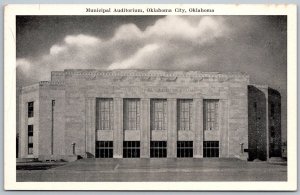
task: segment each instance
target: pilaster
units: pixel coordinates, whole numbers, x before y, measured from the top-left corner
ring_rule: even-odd
[[[228,117],[229,119],[228,112],[228,100],[221,99],[220,101],[219,99],[219,125],[218,123],[220,134],[219,153],[219,157],[224,158],[229,157],[228,149],[229,145],[228,124]]]
[[[113,144],[113,158],[122,158],[123,156],[123,116],[123,99],[121,98],[114,98],[114,125]]]
[[[177,123],[176,119],[177,115],[177,102],[175,98],[171,98],[173,99],[167,99],[167,103],[168,113],[167,112],[168,118],[168,127],[167,146],[167,157],[170,158],[176,158],[177,156]]]
[[[204,137],[203,130],[203,99],[201,98],[196,98],[194,99],[193,100],[194,104],[193,109],[193,121],[194,127],[193,125],[194,137],[194,145],[193,143],[194,158],[203,158],[203,135]]]
[[[96,135],[96,128],[95,124],[96,116],[96,98],[87,98],[86,103],[86,155],[88,156],[93,155],[91,156],[95,156]]]
[[[27,156],[28,145],[26,141],[27,127],[26,128],[27,122],[27,112],[25,112],[25,103],[23,100],[23,96],[21,93],[19,96],[19,153],[20,153],[19,157],[22,158],[26,158]]]
[[[150,156],[150,99],[148,98],[145,98],[141,99],[141,138],[141,158],[149,158]]]

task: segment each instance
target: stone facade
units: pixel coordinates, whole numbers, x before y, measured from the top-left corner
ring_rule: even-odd
[[[177,141],[193,141],[193,158],[203,158],[203,142],[208,141],[217,141],[219,145],[219,158],[247,158],[247,151],[256,158],[256,150],[251,150],[255,143],[256,139],[265,139],[265,134],[260,137],[250,131],[254,131],[253,118],[250,103],[256,96],[249,84],[249,76],[242,73],[205,73],[197,71],[170,71],[148,70],[115,70],[111,71],[91,70],[68,70],[51,72],[51,81],[43,82],[23,88],[19,100],[19,106],[20,158],[58,159],[76,155],[83,157],[95,157],[96,141],[113,141],[113,158],[123,158],[123,141],[140,141],[140,158],[150,158],[150,141],[167,141],[167,158],[177,158]],[[113,128],[108,130],[96,130],[96,110],[97,98],[112,98],[113,104]],[[151,130],[150,107],[152,99],[165,99],[167,103],[167,130]],[[138,98],[140,103],[140,129],[132,130],[124,130],[124,99]],[[218,129],[207,131],[204,126],[204,107],[203,102],[207,100],[218,100],[217,119]],[[178,109],[177,105],[179,99],[188,99],[192,101],[190,113],[190,129],[186,131],[178,130]],[[34,124],[33,147],[33,154],[28,156],[27,139],[27,124]],[[34,102],[34,117],[27,118],[27,104],[30,100]],[[262,131],[266,132],[268,122],[265,114],[259,127]],[[264,107],[267,102],[264,98],[264,103],[260,101],[258,107]],[[262,155],[267,156],[266,149],[262,149]],[[269,144],[262,145],[258,147],[266,148]]]
[[[279,92],[266,86],[258,85],[249,85],[248,88],[248,126],[249,148],[249,160],[259,159],[262,160],[266,160],[272,157],[281,157],[281,97]]]

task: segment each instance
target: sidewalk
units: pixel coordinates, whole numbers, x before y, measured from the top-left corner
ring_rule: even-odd
[[[223,159],[215,158],[213,159],[83,159],[60,166],[46,170],[17,170],[17,181],[286,181],[287,177],[287,166],[285,165],[272,164],[265,162],[258,162],[260,163],[242,161],[237,159]]]

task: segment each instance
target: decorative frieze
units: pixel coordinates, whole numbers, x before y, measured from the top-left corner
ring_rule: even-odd
[[[33,84],[35,85],[25,86],[27,87],[22,87],[21,91],[23,94],[33,92],[38,90],[39,89],[39,85],[37,84]]]
[[[202,81],[203,79],[203,77],[194,77],[190,79],[190,82],[194,83],[198,83]]]
[[[161,82],[162,81],[169,82],[176,82],[177,78],[178,77],[173,76],[175,77],[169,77],[164,76],[160,77]]]
[[[187,82],[198,83],[204,81],[212,81],[223,82],[233,80],[244,81],[249,82],[249,76],[243,73],[225,73],[211,72],[189,71],[161,71],[139,70],[115,70],[111,71],[97,70],[65,70],[64,72],[66,76],[75,76],[83,78],[87,80],[94,80],[98,78],[108,77],[108,79],[113,79],[111,80],[115,82],[131,81],[140,81],[144,82],[157,80],[165,82],[174,82],[178,81],[178,78],[185,78]]]
[[[140,80],[146,82],[150,82],[156,80],[156,77],[146,76],[142,76],[141,75]]]
[[[124,76],[117,76],[113,78],[113,81],[116,82],[120,82],[125,80],[127,78]]]
[[[40,81],[39,84],[39,86],[46,86],[55,85],[59,85],[60,86],[66,84],[64,82],[58,81]]]

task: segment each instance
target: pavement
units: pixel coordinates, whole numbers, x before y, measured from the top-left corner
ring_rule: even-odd
[[[45,170],[59,166],[61,166],[67,164],[67,162],[17,162],[17,163],[16,169],[19,170]]]
[[[133,182],[150,181],[287,181],[287,168],[286,163],[275,164],[266,162],[249,162],[236,159],[208,158],[198,159],[165,159],[83,159],[72,162],[46,170],[17,170],[17,182],[30,181],[41,181],[64,182],[97,181],[114,181],[125,182],[129,181]]]

